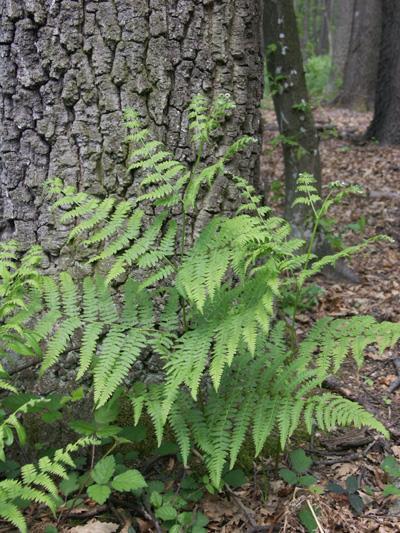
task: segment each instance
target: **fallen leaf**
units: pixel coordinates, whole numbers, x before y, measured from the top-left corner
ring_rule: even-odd
[[[73,528],[68,530],[71,533],[113,533],[117,531],[120,525],[114,523],[102,522],[95,519],[82,526],[77,526]]]
[[[335,467],[334,466],[335,474],[336,476],[340,478],[348,477],[348,476],[353,474],[359,469],[358,465],[351,463],[344,463]]]
[[[391,446],[393,447],[391,448],[393,453],[396,458],[400,459],[400,446],[396,445],[395,446]]]

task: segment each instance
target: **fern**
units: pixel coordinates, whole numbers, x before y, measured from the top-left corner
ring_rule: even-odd
[[[65,466],[76,467],[70,454],[85,446],[99,444],[94,438],[83,438],[72,444],[70,444],[64,449],[57,450],[51,460],[49,457],[42,457],[37,466],[30,464],[24,465],[21,470],[22,480],[7,479],[0,482],[0,517],[12,524],[23,533],[28,531],[25,519],[18,507],[18,500],[30,503],[39,503],[44,504],[50,508],[54,514],[57,504],[58,489],[52,477],[66,479],[68,476]]]
[[[197,96],[189,107],[189,128],[192,133],[196,155],[194,165],[183,165],[152,134],[133,109],[125,113],[129,147],[129,172],[133,172],[138,192],[137,197],[118,201],[113,198],[99,198],[64,185],[60,180],[53,180],[49,191],[57,197],[53,208],[63,210],[62,221],[72,226],[69,237],[87,249],[100,275],[90,275],[80,282],[63,272],[58,278],[39,277],[39,250],[19,257],[15,244],[9,244],[0,249],[1,340],[5,351],[43,356],[41,373],[62,360],[62,355],[72,348],[79,352],[77,379],[92,378],[95,408],[104,407],[116,392],[134,381],[132,366],[146,352],[159,354],[162,377],[159,384],[146,385],[135,382],[129,391],[136,425],[145,411],[151,419],[159,445],[167,424],[174,434],[186,465],[193,447],[201,451],[214,486],[219,486],[224,466],[233,467],[247,438],[252,438],[257,456],[271,437],[277,436],[283,449],[299,426],[304,424],[310,432],[315,425],[325,432],[342,425],[367,425],[386,435],[385,427],[357,404],[332,394],[319,394],[324,380],[351,356],[360,367],[366,347],[376,343],[381,351],[400,339],[400,326],[364,317],[319,320],[300,343],[294,325],[276,320],[283,285],[301,288],[305,281],[327,265],[363,249],[371,240],[322,259],[314,258],[310,241],[304,254],[305,241],[292,238],[290,225],[264,205],[252,186],[236,175],[232,180],[244,201],[234,216],[214,216],[198,235],[191,235],[191,218],[198,214],[198,198],[225,170],[226,163],[253,140],[247,137],[239,138],[208,166],[204,165],[205,147],[212,146],[215,133],[235,107],[226,96],[218,97],[211,107],[203,96]],[[64,467],[73,464],[69,450],[56,452],[53,460],[43,458],[38,466],[24,466],[22,480],[0,486],[0,495],[6,503],[4,514],[15,524],[22,522],[12,494],[24,492],[27,501],[52,501],[57,491],[53,478],[64,476]],[[311,175],[300,175],[295,203],[307,205],[315,215],[315,232],[321,215],[345,193],[337,188],[323,201]],[[22,429],[17,415],[11,415],[4,424],[3,441]],[[7,376],[2,373],[0,384],[12,394]]]

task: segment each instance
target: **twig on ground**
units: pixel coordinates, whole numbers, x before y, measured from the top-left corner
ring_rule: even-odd
[[[314,464],[327,466],[345,462],[347,462],[356,460],[361,459],[363,455],[358,453],[351,453],[353,454],[343,455],[334,459],[321,460],[314,462],[316,463]]]
[[[247,508],[244,504],[240,499],[228,485],[224,485],[227,491],[232,497],[245,516],[249,523],[252,527],[253,529],[259,527],[253,517],[254,513],[251,509]]]
[[[143,515],[147,520],[151,521],[155,529],[156,533],[163,533],[162,529],[156,518],[151,512],[144,504],[141,508]]]
[[[320,533],[325,533],[323,528],[320,523],[312,506],[308,499],[306,501],[308,506],[310,510],[317,525],[318,529]]]
[[[100,505],[93,508],[84,511],[77,509],[62,514],[63,521],[67,518],[81,519],[91,518],[96,516],[102,514],[108,510],[108,505]]]

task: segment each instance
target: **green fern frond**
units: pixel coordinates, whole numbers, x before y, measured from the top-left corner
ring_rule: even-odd
[[[8,502],[2,502],[2,496],[0,492],[0,503],[1,501],[0,510],[0,517],[11,524],[15,527],[22,533],[27,533],[27,526],[24,517],[16,505]],[[1,492],[1,481],[0,483],[0,490]]]
[[[179,446],[179,450],[181,454],[184,466],[186,467],[191,447],[190,429],[186,421],[185,411],[181,405],[177,402],[173,407],[170,412],[168,419],[169,423],[173,430],[176,439]]]

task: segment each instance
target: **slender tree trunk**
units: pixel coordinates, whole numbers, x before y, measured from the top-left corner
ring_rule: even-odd
[[[191,96],[202,91],[211,96],[223,92],[229,92],[238,105],[220,141],[221,148],[240,133],[260,137],[260,118],[259,105],[262,95],[262,61],[260,28],[261,6],[258,0],[221,0],[217,2],[206,0],[109,0],[88,2],[84,0],[0,0],[1,27],[0,88],[0,122],[1,126],[0,169],[1,196],[0,217],[1,238],[15,237],[28,246],[34,242],[40,243],[54,264],[65,239],[65,232],[52,229],[46,200],[40,192],[46,179],[59,176],[69,183],[102,195],[111,194],[126,198],[133,194],[132,178],[125,171],[126,151],[122,142],[125,134],[121,119],[123,109],[129,105],[137,108],[168,146],[183,160],[191,160],[186,108]],[[242,158],[236,171],[257,179],[260,146],[255,143]],[[218,182],[206,200],[208,210],[223,209],[225,183]]]
[[[352,17],[355,0],[333,0],[332,13],[331,17],[332,23],[332,65],[329,91],[333,96],[342,85],[344,70],[348,54],[350,43],[352,23]]]
[[[295,233],[303,233],[305,226],[305,218],[307,214],[302,206],[292,207],[295,196],[297,179],[300,173],[307,172],[312,173],[320,185],[321,178],[318,139],[308,98],[296,21],[292,0],[264,0],[264,35],[267,48],[267,65],[280,134],[282,135],[282,143],[285,167],[286,217],[293,225]]]
[[[382,4],[381,0],[354,0],[349,47],[343,73],[343,84],[340,92],[334,103],[338,105],[362,111],[373,109],[378,66],[379,48],[381,33],[381,14]]]
[[[330,0],[322,0],[320,3],[320,11],[321,23],[319,41],[318,53],[321,55],[330,54],[331,49],[330,36]]]
[[[399,37],[400,33],[400,2],[397,0],[385,0],[382,5],[382,36],[380,46],[380,51],[377,86],[375,101],[375,111],[373,120],[367,132],[367,138],[376,138],[383,144],[400,144],[400,41]]]

